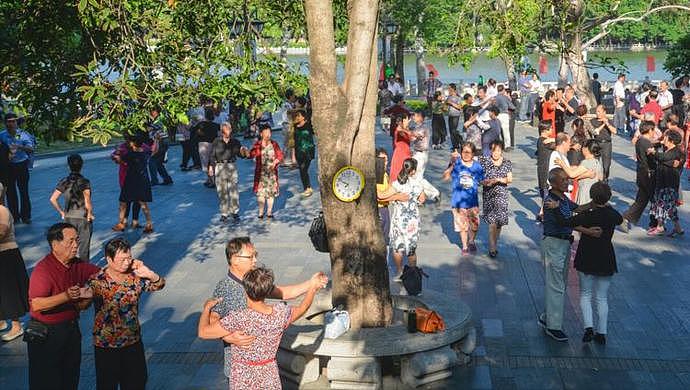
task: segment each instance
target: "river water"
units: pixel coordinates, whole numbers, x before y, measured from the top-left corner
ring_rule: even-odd
[[[588,60],[594,62],[597,58],[608,57],[615,59],[614,64],[621,60],[627,68],[628,79],[641,81],[648,77],[652,80],[670,79],[670,75],[662,68],[667,52],[663,50],[637,51],[610,51],[588,52]],[[425,58],[427,64],[431,64],[438,70],[441,81],[445,82],[466,83],[477,82],[481,74],[487,80],[492,77],[501,82],[507,79],[505,67],[499,59],[490,59],[484,54],[479,54],[474,60],[470,68],[466,71],[461,65],[449,66],[447,58],[436,56],[429,56]],[[408,84],[416,84],[416,58],[414,54],[405,54],[404,59],[404,76]],[[542,81],[557,81],[558,73],[558,57],[547,57],[547,73],[539,75]],[[308,55],[289,55],[288,59],[290,63],[302,64],[301,70],[308,73]],[[590,74],[598,71],[600,81],[614,82],[617,74],[605,69],[598,69],[590,69]],[[527,57],[533,68],[539,69],[539,56],[534,54]],[[655,60],[655,72],[647,72],[647,56],[652,56]],[[344,61],[339,61],[337,72],[338,77],[341,82],[344,74]]]

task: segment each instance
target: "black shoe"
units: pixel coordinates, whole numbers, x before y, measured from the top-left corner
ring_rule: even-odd
[[[589,327],[585,329],[585,331],[582,340],[583,343],[587,343],[592,341],[594,335],[593,328]]]
[[[556,329],[548,329],[548,328],[544,330],[546,334],[555,340],[561,342],[566,342],[568,341],[568,337],[563,331]]]
[[[594,333],[593,339],[597,344],[604,345],[606,344],[606,339],[605,334],[596,333],[595,335]]]
[[[235,223],[240,221],[240,215],[238,214],[232,214],[233,222],[235,222]]]
[[[441,203],[441,195],[439,192],[439,195],[434,199],[434,203],[439,204]]]
[[[169,185],[173,184],[173,181],[171,180],[167,180],[169,181],[163,181],[162,185]]]
[[[228,217],[226,216],[221,216],[220,218],[220,222],[226,222],[228,219]]]
[[[494,258],[496,258],[498,253],[498,252],[494,250],[495,251],[489,251],[488,253],[489,257]]]
[[[196,170],[201,170],[201,166],[199,165],[195,165],[193,166],[189,169]]]
[[[205,181],[204,186],[208,188],[213,188],[215,187],[213,183],[211,182],[206,182]]]

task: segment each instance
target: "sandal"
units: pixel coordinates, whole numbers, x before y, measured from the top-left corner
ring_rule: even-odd
[[[115,225],[111,228],[113,231],[120,232],[124,231],[126,226],[124,223],[121,222]]]
[[[264,217],[264,215],[258,215],[259,220],[260,219],[263,219]]]
[[[132,229],[137,229],[141,227],[138,221],[132,221],[131,226]]]
[[[154,231],[153,227],[151,223],[147,223],[145,227],[144,228],[143,233],[145,234],[152,233]]]
[[[272,214],[268,214],[267,213],[266,218],[271,219],[273,218],[273,215]]]
[[[488,253],[489,257],[494,258],[496,258],[498,253],[498,251],[496,250],[490,250]]]

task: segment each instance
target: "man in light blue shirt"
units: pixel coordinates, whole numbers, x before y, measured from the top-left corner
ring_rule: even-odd
[[[9,148],[10,154],[10,166],[8,178],[7,199],[8,207],[14,218],[15,223],[22,221],[25,223],[31,223],[31,207],[29,195],[29,172],[30,156],[33,152],[35,147],[34,140],[32,135],[18,128],[17,123],[17,116],[13,113],[8,113],[5,117],[6,130],[0,133],[0,141]],[[18,197],[17,188],[20,192]]]

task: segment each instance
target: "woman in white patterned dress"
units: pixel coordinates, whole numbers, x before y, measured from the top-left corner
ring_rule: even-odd
[[[401,281],[403,256],[407,256],[409,265],[416,266],[416,251],[419,234],[420,217],[418,205],[426,200],[421,182],[415,175],[417,166],[417,162],[414,158],[409,158],[404,161],[401,170],[396,181],[392,183],[393,188],[399,193],[404,193],[409,195],[409,200],[405,201],[396,201],[392,202],[390,240],[390,245],[393,250],[393,257],[396,268],[396,276],[395,281]]]

